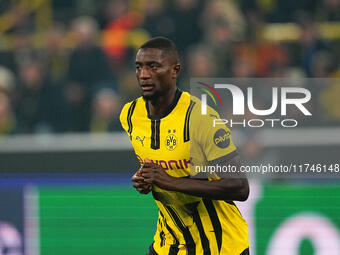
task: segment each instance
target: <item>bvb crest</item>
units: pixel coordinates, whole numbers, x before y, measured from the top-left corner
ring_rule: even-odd
[[[168,130],[168,134],[169,133],[167,137],[166,136],[165,144],[167,149],[171,151],[175,149],[177,145],[177,138],[175,134],[176,130],[174,129],[172,133],[171,130]]]

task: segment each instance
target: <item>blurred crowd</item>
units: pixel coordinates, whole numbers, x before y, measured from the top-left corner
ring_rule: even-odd
[[[319,22],[340,22],[340,0],[334,0],[184,0],[145,0],[141,1],[125,0],[77,1],[60,0],[52,2],[53,23],[38,34],[34,15],[14,5],[9,1],[0,8],[0,18],[10,13],[13,25],[5,32],[11,38],[9,46],[3,46],[0,37],[0,135],[15,134],[76,132],[107,132],[121,130],[118,118],[122,105],[141,94],[135,80],[134,59],[138,47],[149,38],[156,36],[166,36],[175,42],[179,50],[183,69],[177,86],[185,90],[189,89],[190,77],[232,77],[236,78],[259,77],[335,78],[340,75],[339,56],[340,46],[339,39],[327,40],[319,31]],[[339,123],[340,115],[340,106],[338,100],[340,93],[340,85],[337,84],[319,92],[319,103],[323,110],[324,118],[329,119],[331,123]],[[295,39],[272,40],[263,34],[268,24],[294,24]]]

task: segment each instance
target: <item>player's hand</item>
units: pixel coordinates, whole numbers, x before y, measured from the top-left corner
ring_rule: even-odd
[[[133,184],[133,187],[136,188],[137,191],[142,194],[148,194],[152,189],[152,185],[145,182],[144,179],[141,174],[141,170],[143,167],[142,165],[141,168],[133,175],[131,179]]]
[[[159,165],[154,163],[147,159],[145,159],[143,166],[141,170],[141,175],[143,178],[145,183],[151,184],[155,184],[160,187],[165,188],[173,179],[174,178],[167,174],[165,170]]]

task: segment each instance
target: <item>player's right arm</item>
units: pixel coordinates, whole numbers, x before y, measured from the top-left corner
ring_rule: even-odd
[[[131,179],[133,187],[136,188],[137,191],[142,194],[148,194],[152,189],[152,185],[148,184],[144,182],[144,178],[141,175],[141,170],[143,166],[141,166],[139,170],[133,175]],[[123,128],[127,133],[130,138],[129,129],[128,119],[129,109],[130,109],[133,102],[131,102],[126,104],[125,104],[121,112],[120,117],[120,121]]]

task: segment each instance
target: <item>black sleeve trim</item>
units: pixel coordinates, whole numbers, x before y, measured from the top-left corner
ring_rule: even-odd
[[[128,128],[128,132],[127,132],[131,141],[132,138],[131,134],[133,129],[132,119],[131,121],[132,117],[136,104],[136,100],[134,100],[130,106],[128,110],[127,118]]]
[[[238,154],[237,150],[234,150],[234,151],[228,154],[218,158],[211,161],[208,161],[208,165],[214,165],[219,163],[228,161],[232,159],[233,158],[238,155]]]
[[[190,132],[189,134],[190,129],[189,124],[190,120],[190,116],[193,108],[195,104],[195,102],[191,100],[190,103],[190,104],[187,110],[185,118],[184,129],[184,142],[186,142],[190,140]]]

